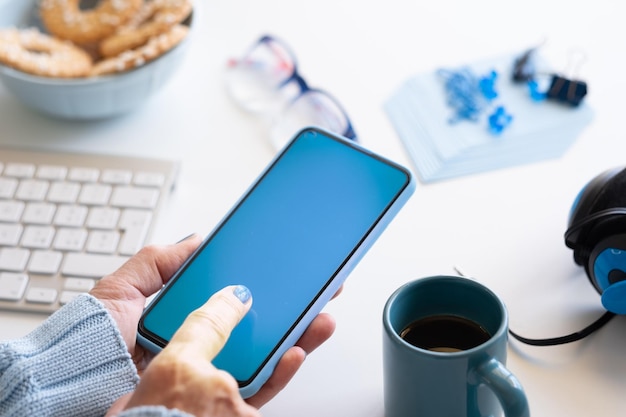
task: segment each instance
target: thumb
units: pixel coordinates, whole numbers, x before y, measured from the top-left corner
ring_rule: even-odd
[[[190,313],[172,338],[167,347],[171,351],[177,350],[181,354],[187,354],[205,358],[209,361],[213,360],[225,345],[232,331],[251,308],[252,300],[251,293],[247,287],[239,285],[240,286],[229,286],[215,293],[204,305]]]

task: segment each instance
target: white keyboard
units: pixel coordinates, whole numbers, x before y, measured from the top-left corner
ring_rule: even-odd
[[[150,237],[159,211],[173,186],[179,165],[173,161],[103,155],[39,152],[0,148],[0,309],[51,313],[81,293],[89,291],[99,278],[115,270],[146,243]]]

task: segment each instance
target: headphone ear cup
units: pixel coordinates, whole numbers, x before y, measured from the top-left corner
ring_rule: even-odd
[[[602,296],[602,304],[609,311],[619,314],[626,314],[626,233],[612,235],[598,242],[591,253],[586,268],[587,273],[592,283],[596,289]]]
[[[607,171],[605,183],[598,193],[589,211],[590,214],[604,210],[614,208],[621,208],[626,207],[626,168],[622,167]]]
[[[565,242],[567,246],[574,250],[574,260],[578,265],[586,266],[590,254],[594,246],[603,237],[605,227],[599,229],[597,225],[605,223],[606,219],[615,220],[614,214],[626,214],[626,168],[620,167],[605,171],[595,177],[585,185],[576,198],[570,212],[568,223],[568,228],[565,234]]]

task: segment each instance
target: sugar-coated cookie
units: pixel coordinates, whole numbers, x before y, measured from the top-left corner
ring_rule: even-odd
[[[93,9],[85,10],[80,9],[81,0],[41,0],[39,11],[42,21],[49,33],[57,37],[71,41],[78,44],[86,44],[99,41],[110,35],[136,15],[143,4],[143,0],[100,0]]]
[[[118,55],[98,62],[94,66],[91,75],[96,76],[109,74],[113,74],[129,70],[143,65],[162,55],[180,43],[187,35],[189,28],[183,25],[175,25],[169,31],[153,37],[145,44],[135,49],[125,51]]]
[[[20,30],[13,28],[0,30],[0,63],[31,74],[49,77],[70,78],[83,77],[89,75],[92,69],[92,59],[86,52],[70,42],[57,39],[42,33],[34,28]]]
[[[175,25],[179,24],[187,18],[192,10],[192,5],[190,0],[153,0],[145,2],[139,13],[125,25],[121,26],[113,35],[102,40],[100,44],[100,54],[104,57],[110,57],[118,55],[124,51],[135,49],[140,46],[146,44],[150,38],[161,34],[167,31]]]

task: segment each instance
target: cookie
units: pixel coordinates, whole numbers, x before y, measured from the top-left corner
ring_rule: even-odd
[[[93,66],[91,57],[84,51],[70,42],[60,40],[39,32],[36,28],[18,30],[14,28],[0,30],[0,62],[5,65],[31,74],[49,77],[70,78],[83,77],[90,74]]]
[[[116,56],[106,59],[100,61],[95,64],[91,72],[91,76],[97,76],[118,73],[142,66],[147,63],[159,57],[180,43],[188,34],[189,28],[183,25],[175,25],[168,31],[151,38],[147,43],[135,49],[127,50]]]
[[[173,26],[181,23],[189,16],[192,10],[192,5],[190,0],[153,0],[145,2],[143,7],[137,15],[112,35],[102,40],[100,44],[100,54],[105,58],[119,55],[125,51],[135,49],[147,43],[149,39],[170,30]]]
[[[139,11],[143,4],[143,0],[100,0],[93,9],[85,10],[80,9],[81,0],[41,0],[39,12],[43,23],[49,33],[62,39],[69,40],[77,44],[86,44],[99,41],[113,34],[120,26],[125,24]]]

